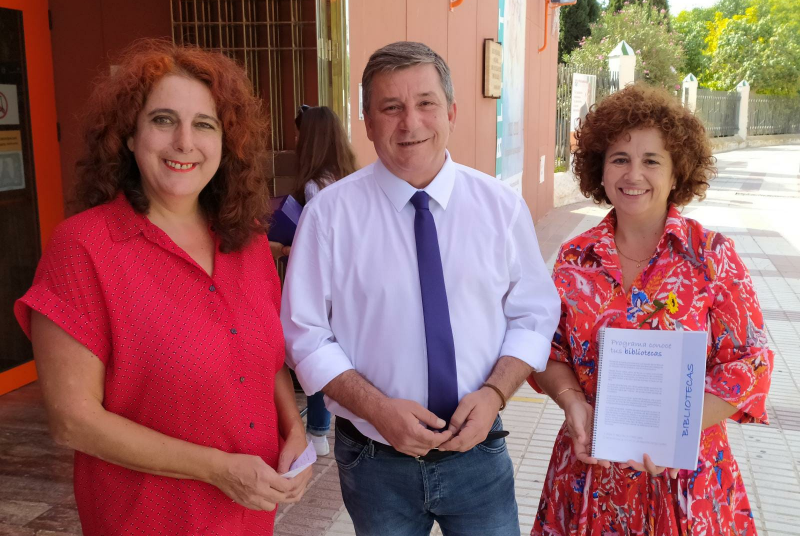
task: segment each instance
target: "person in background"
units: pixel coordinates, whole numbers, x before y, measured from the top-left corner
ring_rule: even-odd
[[[664,90],[634,84],[604,99],[586,118],[578,132],[573,168],[585,196],[614,207],[598,226],[562,244],[552,275],[561,298],[561,317],[546,370],[534,373],[528,381],[549,395],[565,412],[565,423],[557,435],[532,535],[650,534],[754,535],[756,528],[741,475],[728,440],[726,422],[729,418],[741,423],[767,423],[766,399],[774,366],[762,313],[750,275],[734,248],[733,241],[681,215],[679,208],[704,195],[715,169],[707,135],[701,121]],[[648,456],[621,464],[591,458],[592,418],[597,392],[598,332],[605,327],[651,330],[709,331],[700,453],[694,472],[655,466]]]
[[[321,189],[354,172],[358,169],[355,156],[341,121],[331,109],[325,106],[311,107],[303,105],[298,111],[295,121],[299,131],[297,147],[298,171],[293,197],[302,205],[306,205]]]
[[[76,198],[85,210],[59,224],[42,257],[31,289],[15,304],[18,323],[30,337],[51,431],[57,443],[75,449],[74,490],[84,535],[93,536],[116,534],[181,535],[214,534],[272,534],[276,504],[298,502],[310,478],[310,467],[291,480],[280,476],[308,446],[288,370],[283,366],[284,340],[279,320],[280,290],[275,267],[268,257],[265,217],[269,215],[269,196],[264,177],[266,123],[261,104],[241,68],[225,56],[156,40],[140,40],[125,52],[116,69],[96,84],[87,119],[86,154],[78,163]]]
[[[297,147],[298,171],[295,190],[293,196],[302,205],[306,205],[320,190],[357,170],[356,158],[340,120],[330,108],[323,106],[314,108],[303,104],[298,111],[295,121],[299,131]],[[325,407],[323,392],[318,392],[307,397],[307,422],[306,429],[309,441],[313,444],[317,455],[327,455],[330,451],[327,435],[330,428],[331,413]]]

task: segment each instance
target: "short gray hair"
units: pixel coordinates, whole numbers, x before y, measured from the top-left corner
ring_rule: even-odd
[[[374,52],[369,59],[362,75],[362,100],[364,114],[369,113],[371,97],[371,85],[376,74],[387,73],[419,65],[430,64],[434,65],[439,75],[441,84],[449,108],[455,102],[454,90],[449,67],[443,59],[434,51],[423,43],[404,41],[400,41],[385,46]]]

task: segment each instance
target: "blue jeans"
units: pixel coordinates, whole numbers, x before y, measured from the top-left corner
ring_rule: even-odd
[[[444,536],[520,536],[520,531],[513,476],[513,466],[503,438],[479,445],[464,453],[456,453],[437,462],[426,462],[402,454],[375,450],[372,440],[365,445],[348,436],[337,428],[334,452],[338,466],[343,499],[358,536],[425,536],[430,534],[434,521],[438,522]],[[502,430],[502,423],[498,417],[492,429]]]
[[[326,408],[324,402],[324,393],[318,392],[313,395],[307,397],[307,424],[306,429],[309,434],[316,436],[326,436],[330,428],[331,414]]]

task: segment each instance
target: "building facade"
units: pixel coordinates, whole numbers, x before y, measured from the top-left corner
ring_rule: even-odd
[[[423,41],[441,55],[451,67],[458,108],[457,124],[448,146],[455,161],[497,176],[521,193],[536,220],[553,207],[553,171],[558,23],[548,0],[137,0],[0,0],[0,26],[18,21],[19,30],[0,32],[17,44],[17,58],[0,58],[0,62],[22,66],[17,78],[8,77],[0,64],[0,96],[4,87],[18,86],[16,102],[23,119],[16,125],[5,125],[0,116],[0,158],[4,154],[3,141],[20,139],[20,151],[25,163],[25,189],[0,189],[0,206],[15,206],[17,211],[0,219],[0,237],[5,247],[25,252],[25,259],[0,259],[0,274],[6,274],[0,295],[0,332],[3,342],[0,378],[0,395],[36,378],[30,347],[13,319],[12,304],[31,283],[34,268],[55,224],[73,212],[70,200],[75,164],[82,152],[82,116],[96,76],[113,66],[115,56],[137,38],[158,37],[224,51],[245,66],[271,117],[270,145],[274,156],[270,181],[275,194],[288,193],[293,179],[294,115],[299,104],[328,105],[343,119],[361,166],[373,162],[375,154],[360,117],[360,78],[371,52],[388,43],[400,40]],[[487,39],[503,44],[502,91],[500,100],[484,96],[484,46]],[[21,245],[18,229],[26,229],[30,237]]]

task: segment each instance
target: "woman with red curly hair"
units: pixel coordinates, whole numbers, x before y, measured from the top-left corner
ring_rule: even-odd
[[[679,207],[704,194],[715,171],[707,137],[701,122],[665,91],[634,84],[610,96],[588,114],[578,133],[573,167],[582,192],[596,202],[614,206],[600,225],[562,244],[552,275],[562,300],[562,312],[546,370],[529,377],[530,384],[548,394],[565,412],[565,421],[556,440],[532,534],[559,535],[630,534],[670,535],[701,534],[709,535],[756,534],[754,521],[738,466],[731,454],[725,420],[767,423],[766,402],[773,361],[760,308],[750,276],[729,239],[681,215]],[[695,471],[656,466],[646,453],[641,460],[613,463],[591,457],[592,420],[597,391],[598,332],[606,327],[649,330],[709,331],[700,452]]]
[[[264,176],[266,125],[261,106],[243,71],[225,56],[147,39],[128,48],[115,71],[97,82],[87,119],[86,154],[78,163],[77,201],[86,209],[59,225],[40,262],[32,288],[16,303],[16,317],[31,339],[52,434],[58,443],[76,450],[73,486],[85,535],[138,534],[190,535],[205,534],[272,534],[275,504],[298,501],[311,475],[310,467],[292,480],[280,476],[306,448],[305,430],[295,404],[291,378],[283,365],[284,342],[279,319],[279,286],[266,235],[269,196]]]

